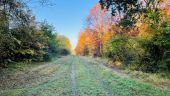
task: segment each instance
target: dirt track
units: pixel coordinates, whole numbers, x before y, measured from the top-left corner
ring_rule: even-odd
[[[167,90],[154,86],[150,84],[143,83],[129,78],[125,76],[118,76],[121,75],[105,67],[92,59],[87,57],[71,56],[67,56],[59,59],[57,59],[52,62],[38,65],[10,74],[0,77],[0,96],[170,96],[170,92]]]

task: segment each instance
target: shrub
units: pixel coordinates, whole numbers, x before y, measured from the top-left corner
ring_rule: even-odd
[[[144,50],[140,45],[137,39],[136,41],[136,38],[134,38],[126,36],[116,36],[112,37],[112,38],[108,44],[108,49],[106,53],[106,56],[112,59],[114,63],[119,62],[117,61],[122,62],[123,66],[122,64],[122,67],[127,67],[132,65],[130,64],[139,64],[140,62],[140,60],[144,53]],[[136,69],[138,68],[133,68]]]

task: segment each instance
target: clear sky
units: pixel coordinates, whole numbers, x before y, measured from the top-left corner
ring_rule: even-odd
[[[82,29],[85,24],[85,21],[90,9],[92,8],[94,4],[98,3],[99,0],[53,0],[52,2],[56,5],[50,6],[44,6],[44,7],[31,4],[30,9],[32,9],[33,13],[33,15],[35,15],[37,20],[40,21],[46,20],[48,22],[54,26],[56,31],[61,35],[65,35],[66,36],[70,39],[73,49],[76,45],[78,36],[78,32]]]

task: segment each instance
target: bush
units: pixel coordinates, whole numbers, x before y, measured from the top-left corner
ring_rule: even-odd
[[[43,60],[46,61],[51,61],[52,60],[52,56],[50,54],[46,54],[43,56]]]
[[[130,64],[139,64],[140,62],[141,57],[144,55],[144,50],[140,45],[137,39],[136,41],[136,38],[134,38],[126,36],[114,36],[116,37],[112,37],[112,38],[108,44],[108,49],[106,53],[106,56],[112,59],[114,63],[120,61],[118,62],[122,62],[122,67],[127,67],[132,65]],[[136,69],[138,68],[134,68],[132,69]]]
[[[61,48],[57,49],[58,53],[56,54],[61,55],[65,55],[63,56],[68,55],[70,54],[70,51],[67,49],[63,48]]]
[[[170,54],[168,57],[168,53],[170,50],[170,33],[169,29],[168,24],[166,24],[164,25],[164,29],[163,31],[159,33],[154,35],[151,39],[147,40],[143,40],[143,42],[141,42],[142,46],[144,46],[145,50],[147,50],[147,54],[144,56],[148,58],[143,58],[142,62],[141,63],[143,67],[144,65],[143,71],[149,72],[153,72],[164,71],[170,72],[169,68],[170,64],[169,66],[170,63],[168,63],[170,58]],[[143,62],[143,61],[147,61],[148,62]]]

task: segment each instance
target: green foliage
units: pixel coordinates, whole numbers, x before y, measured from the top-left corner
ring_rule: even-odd
[[[155,31],[157,32],[152,38],[148,39],[144,39],[136,37],[127,36],[121,35],[122,36],[117,35],[112,37],[108,44],[108,49],[106,53],[105,52],[106,56],[112,59],[113,63],[116,63],[117,61],[122,62],[122,66],[124,67],[128,67],[129,69],[136,70],[141,70],[147,72],[154,72],[163,71],[170,72],[169,60],[170,58],[170,43],[169,24],[167,23],[165,23],[163,27],[162,26],[163,31],[159,30],[160,31],[158,34],[157,30],[158,31],[156,28]],[[150,28],[152,28],[151,26]]]
[[[150,27],[156,32],[154,33],[158,33],[163,30],[161,30],[161,25],[159,24],[162,24],[162,17],[161,19],[162,15],[160,11],[161,10],[156,9],[158,10],[150,10],[146,13],[145,14],[145,22],[150,25]]]
[[[123,19],[120,21],[120,25],[124,27],[124,28],[127,27],[132,26],[133,22],[127,19]]]
[[[127,23],[129,27],[130,26],[134,24],[135,24],[135,19],[138,13],[139,14],[141,9],[140,5],[141,7],[141,5],[138,0],[100,0],[100,5],[101,3],[102,8],[111,9],[111,13],[113,16],[117,16],[115,15],[119,16],[119,18],[123,19],[120,21],[120,25],[124,26],[124,27],[128,27],[124,25],[127,25]],[[124,18],[121,18],[122,17]]]
[[[124,33],[128,33],[129,29],[133,31],[133,27],[139,28],[141,30],[136,30],[142,33],[149,33],[148,37],[150,38],[140,37],[136,36],[134,39],[133,34],[133,33],[128,36],[124,36],[128,34],[122,34],[119,36],[120,34],[115,34],[112,38],[108,44],[108,50],[106,53],[107,57],[111,58],[114,62],[118,61],[123,63],[123,65],[127,66],[128,64],[128,68],[137,70],[141,70],[147,72],[156,72],[163,71],[170,72],[170,67],[169,63],[170,55],[170,25],[169,16],[165,16],[163,8],[167,6],[162,6],[162,5],[167,2],[158,0],[143,0],[142,2],[139,0],[100,0],[100,5],[101,3],[102,8],[111,9],[112,11],[112,15],[115,15],[121,19],[119,20],[118,21],[119,28],[120,30],[121,28]],[[166,8],[164,8],[168,10],[170,9]],[[147,29],[142,29],[145,27]],[[140,17],[140,20],[136,20],[139,19]],[[142,25],[138,24],[141,23]]]
[[[59,55],[69,55],[71,53],[69,49],[62,48],[58,48],[60,49],[57,49]]]
[[[44,55],[43,58],[44,61],[51,61],[52,59],[50,58],[52,58],[51,54],[48,54],[48,53]]]
[[[168,60],[169,62],[170,57],[168,53],[170,50],[170,40],[169,36],[170,38],[170,33],[168,31],[170,30],[166,27],[168,27],[168,24],[166,24],[164,31],[158,35],[157,35],[154,37],[153,38],[149,44],[148,48],[150,52],[152,61],[154,61],[153,64],[154,62],[157,68],[158,66],[158,70],[162,70],[166,71],[163,69],[167,69],[165,70],[170,72],[169,68],[170,68],[169,64]],[[154,46],[153,48],[151,47]]]
[[[113,58],[111,59],[115,62],[119,61],[122,62],[124,67],[131,66],[133,64],[139,64],[140,61],[142,56],[143,56],[144,52],[145,52],[144,49],[143,50],[140,44],[136,38],[131,38],[127,36],[115,36],[114,38],[113,36],[108,45],[108,49],[106,53],[109,58]]]
[[[83,50],[83,54],[84,56],[88,56],[89,54],[89,50],[87,45],[86,44]]]
[[[146,39],[142,39],[141,42],[140,42],[143,47],[144,50],[145,48],[146,54],[145,53],[144,57],[142,57],[142,61],[140,63],[141,68],[140,66],[140,68],[142,71],[151,72],[165,71],[170,72],[169,70],[169,66],[168,59],[170,58],[168,54],[170,49],[170,35],[168,31],[168,25],[169,27],[168,23],[163,23],[162,26],[158,25],[160,26],[153,29],[155,30],[151,30],[155,32],[154,33],[153,37],[147,40]],[[151,24],[150,26],[151,26],[150,28],[152,29],[153,28]],[[158,26],[156,23],[154,26]]]
[[[62,53],[64,54],[59,53],[59,43],[62,42],[56,39],[60,37],[54,32],[54,27],[50,25],[46,22],[42,23],[39,25],[36,23],[35,18],[36,17],[32,16],[31,11],[27,8],[25,3],[19,0],[10,0],[7,2],[6,0],[2,0],[0,3],[1,10],[0,13],[0,47],[0,67],[2,64],[6,64],[13,61],[24,61],[28,62],[35,61],[33,62],[44,61],[50,61],[53,56],[69,54],[69,52]],[[69,49],[71,47],[64,47]],[[65,46],[67,45],[62,45]]]

